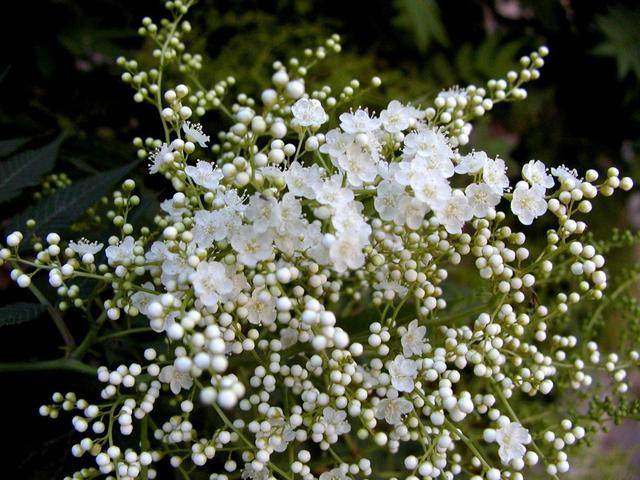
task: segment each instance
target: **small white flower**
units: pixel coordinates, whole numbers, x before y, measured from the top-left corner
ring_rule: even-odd
[[[380,119],[385,130],[390,133],[396,133],[404,131],[409,127],[411,118],[409,110],[397,100],[393,100],[388,104],[387,109],[380,112]]]
[[[211,190],[215,190],[218,186],[220,181],[224,175],[220,169],[214,169],[213,165],[209,162],[203,161],[198,161],[195,167],[193,166],[188,166],[185,168],[185,172],[196,184]]]
[[[149,171],[152,174],[158,173],[161,167],[166,164],[173,160],[174,156],[172,152],[173,152],[173,146],[163,143],[160,148],[156,149],[150,156]]]
[[[189,374],[180,372],[172,366],[169,365],[162,368],[159,375],[159,380],[170,385],[170,389],[175,395],[179,394],[182,389],[189,390],[193,384],[193,380]]]
[[[375,198],[374,199],[374,206],[381,219],[388,221],[393,220],[399,211],[399,204],[402,198],[406,197],[404,185],[403,186],[392,180],[385,180],[378,184]]]
[[[501,200],[501,195],[484,182],[479,184],[473,183],[467,186],[465,190],[465,194],[473,211],[473,215],[479,218],[485,217],[488,213],[489,209],[496,206]]]
[[[198,143],[200,147],[205,148],[210,140],[209,136],[204,134],[202,130],[202,126],[199,124],[193,124],[187,121],[188,122],[183,123],[182,128],[184,132],[187,139],[188,140]]]
[[[378,172],[377,163],[374,157],[359,145],[354,143],[346,149],[348,150],[338,158],[338,167],[347,174],[347,179],[349,184],[354,187],[360,187],[365,183],[370,183],[374,181]]]
[[[413,355],[421,355],[424,350],[424,337],[426,333],[426,327],[419,325],[417,319],[409,323],[406,333],[401,338],[401,342],[403,349],[404,356],[409,357]]]
[[[552,176],[547,173],[546,167],[542,161],[536,160],[532,160],[523,166],[522,171],[522,175],[532,186],[537,184],[542,186],[546,189],[554,187],[554,181]]]
[[[490,159],[485,162],[483,169],[483,181],[497,193],[502,194],[504,190],[509,186],[509,180],[506,174],[506,167],[505,162],[501,159],[492,160]]]
[[[423,202],[432,209],[441,208],[451,195],[452,190],[447,180],[439,175],[434,174],[432,175],[423,175],[415,176],[411,182],[411,187],[417,199]]]
[[[333,264],[334,269],[338,272],[344,272],[349,269],[355,270],[360,268],[364,265],[365,257],[362,250],[364,245],[355,235],[343,234],[338,237],[331,245],[329,249],[329,256]]]
[[[327,121],[328,117],[320,101],[316,99],[301,98],[290,108],[294,117],[293,124],[304,127],[318,127]]]
[[[194,288],[194,292],[203,305],[210,307],[217,305],[221,295],[227,294],[232,290],[232,285],[227,276],[225,265],[219,262],[208,262],[204,261],[199,263],[195,271],[190,278]]]
[[[336,174],[323,182],[317,194],[317,201],[322,204],[328,205],[334,208],[339,208],[353,202],[354,198],[353,191],[347,188],[342,188],[342,175]]]
[[[320,146],[320,152],[327,154],[330,156],[335,165],[337,165],[336,160],[347,151],[348,147],[354,143],[355,135],[344,133],[338,127],[327,132],[325,136],[325,143]]]
[[[460,161],[455,168],[455,172],[461,174],[475,174],[481,171],[489,160],[487,154],[483,151],[475,151],[462,157],[461,157]]]
[[[244,306],[248,312],[247,320],[254,325],[260,325],[267,326],[273,324],[276,318],[277,313],[275,308],[276,302],[273,296],[267,291],[269,290],[254,290],[248,303]]]
[[[462,191],[458,190],[454,190],[452,195],[439,207],[435,211],[436,217],[441,224],[444,225],[447,231],[452,234],[460,234],[465,222],[469,220],[473,217],[473,211],[466,197]]]
[[[579,188],[582,183],[582,179],[578,178],[578,174],[576,169],[570,169],[563,165],[556,168],[551,168],[551,173],[558,178],[560,182],[567,182],[571,184],[571,188]]]
[[[344,132],[352,134],[373,132],[379,128],[381,124],[380,118],[370,117],[368,111],[359,108],[356,112],[346,112],[340,115],[340,126]]]
[[[534,185],[530,187],[528,183],[521,181],[517,185],[513,193],[511,204],[511,210],[518,218],[523,225],[530,225],[534,219],[544,214],[547,210],[548,205],[545,199],[545,188],[538,184]]]
[[[394,218],[394,222],[399,225],[407,225],[411,230],[416,230],[420,228],[427,212],[429,211],[429,206],[421,200],[407,196],[400,199],[398,207],[398,211]]]
[[[531,443],[531,437],[529,431],[516,422],[512,422],[496,431],[496,440],[499,445],[499,455],[503,464],[507,465],[513,460],[523,458],[526,452],[525,445]]]
[[[321,421],[327,428],[327,433],[330,435],[341,435],[350,431],[351,427],[347,419],[347,414],[344,410],[339,410],[329,407],[324,407]]]
[[[399,424],[402,420],[402,416],[410,413],[413,409],[413,404],[409,401],[403,398],[395,398],[393,399],[387,398],[380,401],[376,407],[375,413],[375,417],[379,419],[385,419],[388,424],[395,425]]]
[[[319,480],[347,480],[347,476],[342,469],[338,467],[328,471],[324,472],[319,476]]]
[[[263,232],[271,228],[278,228],[281,222],[281,218],[279,205],[274,198],[265,198],[259,193],[255,193],[250,199],[247,207],[245,210],[245,218],[253,223],[254,228],[259,232]]]
[[[290,192],[297,197],[303,197],[315,200],[317,191],[320,187],[322,182],[321,175],[318,165],[315,164],[311,167],[304,167],[298,162],[293,162],[288,170],[284,174],[285,181]]]
[[[269,477],[269,471],[266,467],[261,470],[256,470],[251,463],[247,463],[241,474],[241,478],[244,480],[267,480]]]
[[[94,255],[101,251],[103,247],[103,244],[96,241],[92,242],[83,237],[77,242],[73,241],[69,241],[69,247],[77,254],[81,256],[88,254]]]
[[[271,257],[273,248],[273,236],[271,232],[262,232],[250,225],[242,225],[231,238],[231,244],[233,248],[237,253],[237,258],[240,263],[252,268],[260,261],[266,260]]]
[[[394,361],[390,362],[388,366],[388,370],[391,377],[393,387],[400,392],[411,392],[414,388],[414,381],[417,375],[418,365],[415,361],[408,359],[401,355],[397,355]]]
[[[113,266],[131,262],[134,256],[133,252],[135,245],[135,241],[133,237],[127,236],[117,245],[108,246],[105,252],[108,260],[108,263]]]

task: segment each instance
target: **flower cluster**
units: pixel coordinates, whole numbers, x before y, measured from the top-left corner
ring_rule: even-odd
[[[305,61],[275,62],[272,83],[257,99],[241,92],[229,108],[223,100],[235,82],[230,77],[210,89],[182,83],[167,89],[158,70],[141,71],[135,61],[119,60],[138,101],[149,101],[159,109],[164,138],[134,141],[151,174],[164,175],[176,192],[164,200],[154,224],[136,231],[123,214],[112,218],[121,231],[104,245],[84,240],[64,242],[54,232],[38,242],[33,262],[19,256],[24,233],[9,234],[1,259],[14,265],[12,276],[23,288],[30,285],[30,268],[49,271],[49,282],[65,299],[64,308],[83,305],[74,282],[87,276],[110,286],[98,324],[143,316],[150,329],[164,338],[164,348],[144,348],[144,362],[97,369],[102,404],[57,393],[41,413],[55,418],[61,410],[76,410],[73,427],[84,436],[71,452],[94,457],[94,466],[77,472],[73,478],[156,478],[165,459],[186,478],[195,470],[209,471],[211,479],[226,480],[236,472],[245,480],[379,478],[377,462],[383,451],[405,455],[395,478],[523,479],[526,469],[542,463],[551,478],[570,469],[565,447],[582,442],[588,431],[570,420],[539,426],[520,416],[515,399],[562,394],[569,375],[569,390],[586,391],[593,383],[589,370],[602,368],[597,343],[588,343],[587,358],[581,342],[553,324],[581,301],[600,300],[607,285],[604,257],[583,237],[593,198],[633,186],[612,167],[601,181],[594,169],[581,176],[565,167],[548,169],[540,159],[511,172],[503,159],[467,147],[473,120],[504,100],[525,98],[524,82],[537,78],[548,50],[544,47],[521,59],[522,69],[486,86],[443,91],[428,108],[392,100],[382,112],[348,106],[361,84],[354,80],[335,98],[329,85],[313,90],[305,78],[312,64],[341,48],[336,35],[323,46],[305,51]],[[174,61],[183,73],[197,73],[202,58],[185,51],[182,38],[191,28],[182,18],[191,2],[169,1],[174,18],[157,25],[145,18],[140,32],[157,40],[161,68]],[[480,295],[471,313],[450,312],[447,279],[457,268],[476,269]],[[527,299],[551,277],[559,264],[569,265],[573,278],[549,304]],[[621,394],[627,389],[625,369],[638,363],[638,352],[632,351],[626,360],[611,355],[605,365]],[[213,108],[222,111],[231,121],[230,129],[211,135],[194,120]],[[546,244],[533,254],[524,227],[541,220],[547,228]],[[128,212],[136,185],[128,179],[116,204]],[[541,402],[537,413],[552,408]]]

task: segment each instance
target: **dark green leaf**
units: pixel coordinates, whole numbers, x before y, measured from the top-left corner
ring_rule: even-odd
[[[395,24],[408,30],[413,33],[416,45],[419,51],[424,52],[433,40],[444,46],[448,46],[448,39],[441,19],[439,6],[435,0],[395,0],[394,5],[398,11],[398,15],[394,20]]]
[[[35,232],[40,235],[52,232],[63,232],[90,207],[103,196],[109,193],[116,183],[124,177],[138,162],[133,162],[124,166],[77,181],[68,187],[55,192],[39,203],[29,207],[11,220],[7,228],[7,232],[19,230],[25,233],[25,240],[24,245],[28,245],[27,238],[31,232],[24,232],[26,221],[33,218],[36,223]]]
[[[614,6],[609,9],[608,14],[596,16],[595,22],[605,40],[593,49],[592,54],[614,58],[617,64],[619,78],[623,80],[630,72],[640,79],[640,28],[640,9],[621,6]]]
[[[37,318],[46,310],[46,306],[36,303],[16,303],[0,307],[0,327],[3,326],[14,325],[30,321]]]
[[[29,138],[22,137],[18,138],[4,140],[0,140],[0,157],[4,157],[13,153],[26,144],[29,140]]]
[[[40,181],[43,175],[49,172],[54,166],[60,144],[64,137],[60,136],[52,142],[37,149],[29,150],[19,153],[0,163],[0,202],[5,202],[19,196],[23,189],[27,187],[37,185]],[[19,141],[24,139],[14,139],[13,142]]]

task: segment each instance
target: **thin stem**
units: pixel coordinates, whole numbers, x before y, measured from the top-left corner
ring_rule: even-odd
[[[70,358],[61,358],[59,359],[53,360],[26,362],[6,363],[0,363],[0,373],[5,372],[22,372],[33,371],[56,370],[64,370],[73,371],[93,376],[96,376],[96,369],[78,360]]]
[[[48,311],[63,339],[67,349],[67,355],[71,352],[75,346],[75,341],[63,319],[56,308],[54,308],[48,300],[34,284],[30,284],[29,289],[41,304],[45,305]]]

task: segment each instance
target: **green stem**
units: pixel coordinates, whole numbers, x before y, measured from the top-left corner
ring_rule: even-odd
[[[48,300],[34,284],[30,284],[29,289],[41,304],[45,305],[49,313],[62,337],[67,348],[67,355],[71,352],[75,346],[75,341],[63,319],[56,308],[54,308]]]
[[[21,372],[34,371],[57,370],[62,370],[73,371],[93,376],[96,376],[96,369],[78,360],[70,358],[62,358],[54,360],[37,361],[29,362],[0,363],[0,373],[7,372]]]

